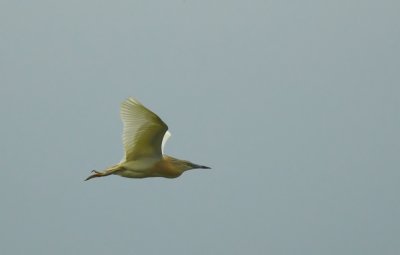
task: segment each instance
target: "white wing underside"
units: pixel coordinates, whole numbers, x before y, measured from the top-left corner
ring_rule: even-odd
[[[163,155],[164,153],[164,148],[166,143],[171,136],[171,133],[167,130],[165,133],[164,137],[163,138],[161,147],[162,153]]]
[[[122,138],[125,151],[125,155],[122,161],[134,161],[143,158],[158,158],[162,157],[165,144],[168,139],[171,135],[168,131],[168,126],[154,113],[141,104],[140,102],[132,98],[129,98],[121,104],[121,118],[124,126]]]

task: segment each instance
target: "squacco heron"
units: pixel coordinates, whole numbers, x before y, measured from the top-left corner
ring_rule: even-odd
[[[94,178],[107,176],[111,174],[129,178],[136,178],[157,177],[174,178],[178,177],[184,172],[191,169],[211,169],[202,165],[195,164],[185,160],[180,160],[164,154],[163,150],[166,142],[171,135],[166,124],[154,113],[148,109],[139,102],[133,98],[129,98],[122,103],[120,113],[123,124],[123,141],[125,154],[122,160],[117,164],[108,168],[101,172],[93,170],[94,174],[90,175],[86,180]]]

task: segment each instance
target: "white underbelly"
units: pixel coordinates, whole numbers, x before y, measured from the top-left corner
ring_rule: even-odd
[[[157,158],[145,158],[137,160],[120,163],[120,166],[122,166],[124,170],[116,172],[116,174],[124,177],[133,178],[140,178],[149,177],[150,171],[151,173],[153,166],[160,160]]]

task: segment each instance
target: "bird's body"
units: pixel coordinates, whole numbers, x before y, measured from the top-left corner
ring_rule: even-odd
[[[177,159],[167,155],[163,154],[163,148],[167,140],[170,136],[167,125],[154,113],[149,110],[136,100],[129,98],[121,104],[121,117],[124,125],[123,136],[123,141],[125,149],[125,154],[121,162],[108,168],[102,172],[93,170],[94,174],[90,175],[86,180],[97,177],[107,176],[112,174],[130,178],[160,177],[171,178],[175,178],[179,176],[185,171],[192,169],[202,168],[209,169],[209,167],[194,164],[188,161]]]

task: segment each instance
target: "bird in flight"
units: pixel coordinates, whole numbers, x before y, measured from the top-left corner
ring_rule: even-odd
[[[120,113],[123,124],[123,141],[125,153],[124,157],[119,163],[108,168],[103,171],[92,170],[93,174],[86,178],[85,181],[94,178],[107,176],[111,174],[129,178],[136,178],[157,177],[174,178],[178,177],[184,172],[191,169],[210,169],[209,167],[192,163],[188,161],[175,158],[164,154],[164,146],[166,142],[171,135],[166,124],[154,113],[148,109],[139,102],[132,98],[127,98],[121,105],[121,109]]]

